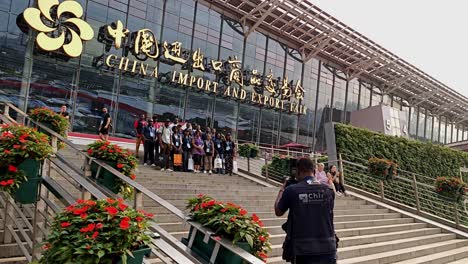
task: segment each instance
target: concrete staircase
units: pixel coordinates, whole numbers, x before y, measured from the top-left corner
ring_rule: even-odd
[[[468,239],[458,239],[455,234],[445,232],[441,229],[378,206],[353,196],[337,197],[335,205],[335,229],[341,241],[338,256],[340,264],[357,263],[379,263],[468,263]],[[180,209],[184,209],[188,199],[202,193],[224,202],[234,202],[242,206],[251,213],[256,213],[261,218],[271,235],[272,249],[268,263],[285,263],[281,258],[282,246],[285,236],[281,226],[286,220],[287,216],[279,218],[274,215],[273,205],[278,191],[278,187],[266,186],[240,176],[198,174],[175,172],[161,172],[154,167],[140,165],[137,172],[137,181],[161,197]],[[145,210],[155,214],[156,221],[167,231],[178,239],[188,236],[188,225],[164,208],[144,196],[144,204]],[[77,167],[82,165],[82,160],[76,160]],[[77,156],[73,155],[69,159],[73,159]]]
[[[468,240],[456,238],[455,234],[445,233],[440,229],[404,216],[360,199],[351,197],[338,197],[335,204],[335,229],[341,240],[338,253],[340,264],[357,263],[458,263],[468,263]],[[245,208],[251,213],[255,213],[260,216],[271,235],[272,249],[268,263],[286,263],[281,259],[282,245],[285,235],[280,225],[286,221],[286,217],[279,218],[274,215],[273,205],[278,191],[277,187],[266,187],[242,177],[236,176],[198,174],[174,172],[160,172],[153,167],[145,166],[140,166],[137,180],[148,188],[180,209],[185,209],[187,199],[203,193],[221,201],[229,201],[237,203]],[[156,218],[162,227],[179,239],[188,235],[188,227],[176,217],[160,206],[146,200],[144,204],[146,210],[156,214]]]

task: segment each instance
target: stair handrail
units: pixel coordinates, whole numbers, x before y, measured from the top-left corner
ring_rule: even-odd
[[[83,176],[88,179],[91,177],[91,164],[94,163],[98,166],[98,171],[104,169],[135,189],[133,206],[135,209],[142,208],[143,204],[143,195],[145,195],[155,202],[159,204],[185,222],[188,220],[183,211],[179,209],[137,182],[110,166],[104,162],[100,161],[84,152],[77,147],[70,141],[40,123],[33,120],[25,113],[10,103],[1,102],[6,106],[3,115],[9,117],[9,108],[14,110],[26,120],[45,130],[52,138],[52,142],[59,140],[64,142],[68,146],[82,155],[85,159],[85,163],[83,167],[84,171]],[[170,245],[180,249],[189,258],[195,262],[197,262],[195,258],[190,254],[191,250],[180,241],[157,225],[152,225],[152,228],[160,234]],[[226,245],[225,248],[252,264],[261,264],[262,262],[251,254],[244,250],[240,251],[238,247],[232,244],[230,245]],[[86,194],[86,198],[90,198],[93,193],[88,190],[89,194]]]

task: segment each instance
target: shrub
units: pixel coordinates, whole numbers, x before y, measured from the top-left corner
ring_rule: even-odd
[[[272,159],[271,163],[267,164],[262,167],[262,176],[266,176],[266,169],[268,169],[268,173],[269,177],[273,178],[282,182],[284,181],[284,177],[288,177],[293,175],[291,175],[290,163],[292,158],[287,156],[284,156],[274,155]]]
[[[247,242],[252,249],[255,255],[266,262],[267,257],[266,254],[271,248],[268,231],[263,228],[263,222],[259,219],[257,215],[248,216],[246,210],[235,204],[231,203],[224,203],[216,201],[210,197],[200,194],[199,196],[189,200],[187,208],[190,210],[190,216],[192,220],[216,231],[216,235],[222,236],[233,241],[233,244],[240,242]]]
[[[239,145],[239,155],[242,157],[249,158],[247,157],[254,158],[258,156],[259,149],[254,145],[252,144],[241,144],[243,145]]]
[[[51,128],[51,130],[52,130],[57,133],[64,137],[66,136],[66,132],[68,128],[69,124],[68,120],[59,114],[56,113],[50,109],[44,107],[42,108],[38,108],[31,110],[29,116],[32,120],[40,122]]]
[[[120,148],[118,145],[112,144],[108,141],[97,141],[93,143],[88,145],[87,153],[91,156],[103,161],[115,163],[115,169],[119,171],[133,180],[136,180],[136,175],[133,173],[137,166],[138,161],[134,155],[129,151],[125,149]],[[117,183],[120,187],[120,192],[126,199],[132,197],[133,192],[133,188],[126,183],[119,179],[117,179]]]
[[[377,176],[382,177],[385,179],[394,178],[395,176],[396,178],[398,165],[395,163],[391,161],[384,159],[377,158],[373,157],[375,158],[370,158],[368,161],[368,168],[370,173]]]
[[[467,185],[462,182],[461,179],[454,177],[438,177],[435,181],[435,191],[439,194],[446,197],[459,201],[465,194],[465,188],[467,188]]]
[[[154,215],[141,211],[137,211],[125,205],[121,199],[115,200],[109,198],[106,200],[78,200],[77,203],[68,207],[62,212],[56,215],[50,228],[49,234],[43,246],[44,251],[43,256],[40,260],[40,263],[113,263],[121,259],[123,263],[126,263],[127,253],[141,248],[148,244],[150,240],[149,236],[145,234],[149,226],[149,221]]]
[[[12,125],[4,124],[0,126],[0,190],[10,193],[19,188],[20,184],[27,180],[24,172],[17,167],[27,159],[43,160],[52,153],[52,147],[50,146],[48,136],[39,132],[35,129],[19,125]]]

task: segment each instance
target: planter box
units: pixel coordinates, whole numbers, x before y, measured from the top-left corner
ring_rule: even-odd
[[[208,243],[203,242],[204,237],[204,233],[197,231],[191,250],[195,252],[199,256],[208,262],[210,259],[216,243],[214,240],[210,239]],[[221,246],[218,253],[215,263],[220,264],[240,264],[245,263],[242,258],[238,256],[229,250]],[[247,242],[239,242],[235,244],[241,248],[249,252],[249,253],[253,253],[252,250]],[[192,227],[191,226],[189,234],[189,239],[193,232],[197,230]],[[186,245],[188,243],[188,239],[184,239],[183,241]]]
[[[120,189],[120,184],[118,184],[118,178],[114,176],[115,175],[108,171],[103,168],[102,167],[100,171],[98,176],[97,174],[98,168],[99,167],[96,163],[92,163],[91,166],[92,177],[97,180],[96,182],[101,185],[107,188],[113,192],[115,193],[119,193]],[[116,168],[116,162],[110,162],[104,161],[105,163],[114,168]]]
[[[132,253],[134,257],[132,258],[131,256],[127,254],[127,264],[142,264],[145,256],[149,256],[151,252],[151,248],[147,247],[143,247],[145,248],[137,249],[139,250],[132,251]],[[122,264],[122,261],[120,260],[116,263],[118,264]]]
[[[41,175],[41,166],[43,162],[31,159],[26,159],[23,163],[19,165],[19,169],[24,171],[28,180],[22,184],[15,192],[13,195],[15,200],[16,201],[22,204],[30,204],[35,203],[38,199],[39,186],[42,180]]]

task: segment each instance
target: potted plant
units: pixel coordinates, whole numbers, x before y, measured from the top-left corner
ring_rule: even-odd
[[[250,158],[256,158],[258,154],[259,150],[258,149],[255,145],[251,144],[242,144],[244,145],[239,145],[239,154],[241,157]]]
[[[39,263],[90,263],[141,264],[144,256],[150,253],[151,249],[147,246],[151,239],[147,234],[149,223],[153,215],[130,208],[124,204],[122,199],[115,200],[108,198],[104,200],[78,200],[76,204],[68,206],[60,213],[56,215],[50,227],[50,231],[43,247],[44,251]]]
[[[373,157],[368,160],[368,166],[369,172],[375,175],[387,180],[392,179],[397,176],[397,170],[398,166],[399,165],[394,162],[384,159]]]
[[[435,183],[435,191],[440,195],[447,197],[456,201],[460,201],[465,194],[465,189],[467,186],[466,184],[462,182],[460,178],[454,177],[437,177]]]
[[[137,160],[131,152],[125,149],[120,148],[118,145],[112,144],[108,141],[96,141],[88,146],[87,154],[106,163],[110,166],[119,171],[133,180],[137,179],[134,173],[133,173],[137,166]],[[101,169],[99,175],[97,175],[98,168],[97,164],[93,163],[91,164],[92,177],[97,178],[97,182],[115,193],[121,193],[126,199],[132,197],[133,189],[127,184],[104,169]]]
[[[45,107],[37,108],[30,111],[29,117],[33,120],[41,123],[55,132],[59,134],[63,137],[66,137],[66,133],[69,125],[69,123],[67,119],[61,115],[56,113],[50,109]],[[59,148],[63,148],[63,143],[60,141]]]
[[[38,191],[38,187],[41,181],[40,171],[42,161],[52,153],[52,148],[49,143],[47,135],[39,132],[35,129],[19,125],[12,125],[4,124],[0,126],[0,190],[14,195],[16,201],[25,204],[36,202]]]
[[[199,223],[206,227],[215,231],[217,235],[213,238],[218,240],[221,236],[233,241],[233,243],[258,257],[266,262],[267,257],[267,253],[271,248],[268,232],[263,227],[263,222],[254,214],[249,216],[246,210],[235,204],[231,203],[225,203],[216,201],[210,197],[201,194],[197,197],[190,199],[187,206],[191,220]],[[208,261],[215,244],[211,239],[209,244],[203,243],[203,235],[197,231],[192,249]],[[238,264],[242,263],[242,259],[225,248],[221,248],[216,259],[216,263],[234,264]],[[194,232],[193,227],[190,231],[190,235]]]

